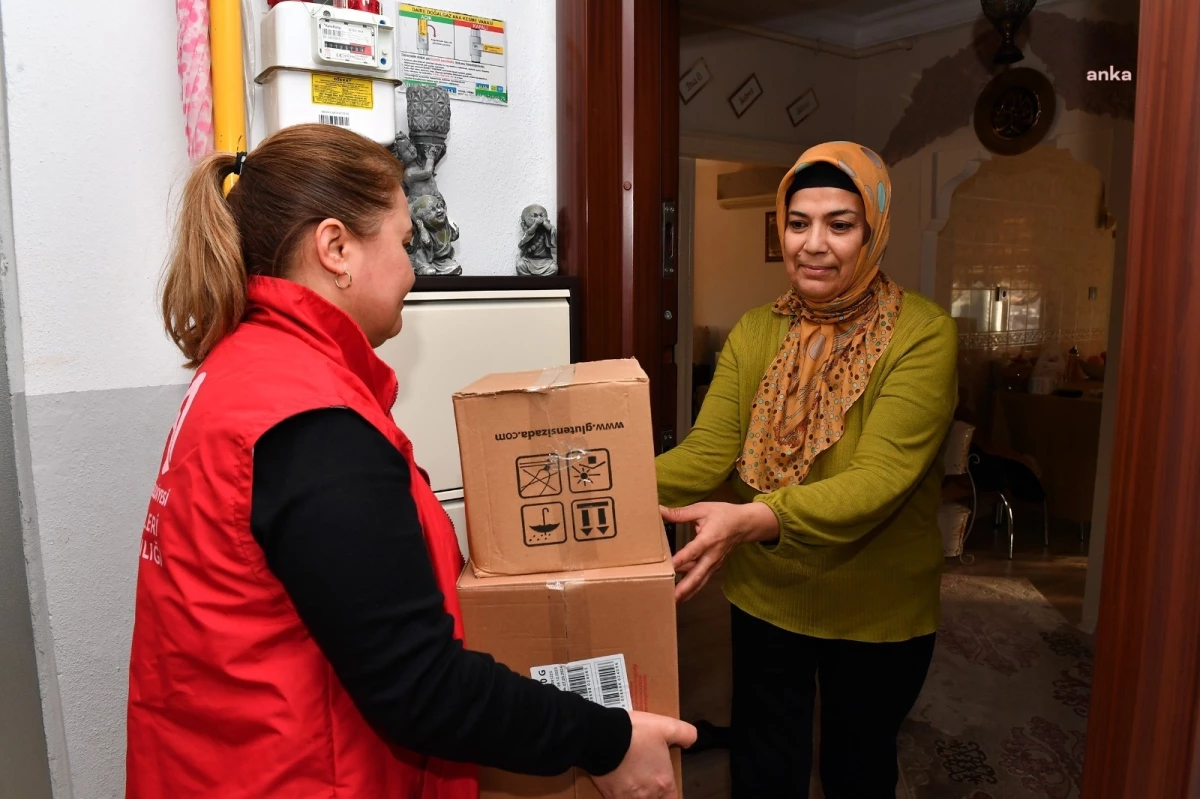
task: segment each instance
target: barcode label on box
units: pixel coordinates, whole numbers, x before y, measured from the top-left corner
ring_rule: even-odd
[[[341,114],[335,113],[319,112],[319,123],[344,127],[350,127],[350,119],[348,114]]]
[[[598,704],[611,708],[623,708],[627,711],[632,711],[628,674],[623,654],[609,656],[568,663],[535,667],[530,670],[532,678],[546,684],[551,684],[564,691],[569,691]]]

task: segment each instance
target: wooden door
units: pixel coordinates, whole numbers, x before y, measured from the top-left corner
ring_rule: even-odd
[[[1200,4],[1192,0],[1141,0],[1132,186],[1123,335],[1109,511],[1083,783],[1084,799],[1182,799],[1200,796],[1200,489],[1200,281],[1200,39]]]
[[[583,298],[583,359],[636,357],[649,376],[657,448],[661,451],[674,445],[677,379],[673,350],[677,334],[677,289],[674,262],[678,242],[673,216],[678,190],[678,0],[557,0],[559,259],[564,273],[580,278]]]

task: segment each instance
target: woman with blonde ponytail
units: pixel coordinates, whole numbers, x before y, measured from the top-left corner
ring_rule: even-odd
[[[168,334],[186,356],[188,368],[196,368],[219,340],[232,330],[240,319],[245,307],[247,274],[242,258],[238,229],[222,188],[227,178],[233,174],[239,156],[216,151],[204,159],[196,168],[186,186],[183,198],[183,210],[176,234],[176,244],[162,291],[162,311]]]
[[[399,162],[383,147],[333,126],[304,125],[282,130],[248,154],[212,154],[188,178],[162,298],[163,325],[195,373],[167,439],[142,535],[128,705],[127,797],[475,799],[478,795],[475,765],[553,776],[577,766],[590,773],[604,797],[677,797],[668,747],[692,744],[696,730],[678,720],[608,709],[513,673],[485,655],[464,649],[455,581],[463,565],[454,530],[413,457],[411,443],[389,416],[398,389],[395,374],[372,350],[400,332],[404,299],[415,279],[405,248],[413,236]]]

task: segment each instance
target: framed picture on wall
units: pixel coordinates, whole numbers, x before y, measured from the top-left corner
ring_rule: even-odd
[[[711,79],[711,74],[704,59],[700,58],[681,76],[679,86],[681,100],[685,105],[708,84]]]
[[[765,242],[765,260],[768,262],[783,262],[781,243],[778,230],[777,221],[777,211],[770,211],[765,214],[766,219]]]
[[[814,113],[819,106],[814,90],[810,88],[803,94],[789,105],[787,109],[788,115],[793,127],[797,126]]]
[[[729,102],[735,114],[739,118],[762,96],[763,90],[755,74],[751,74],[746,80],[729,98]]]

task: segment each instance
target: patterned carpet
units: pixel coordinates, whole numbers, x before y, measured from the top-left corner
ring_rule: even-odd
[[[904,726],[899,740],[903,787],[897,794],[914,799],[1070,799],[1079,796],[1093,659],[1090,639],[1073,626],[1025,579],[959,575],[945,575],[942,594],[943,618],[933,663],[922,694]]]

